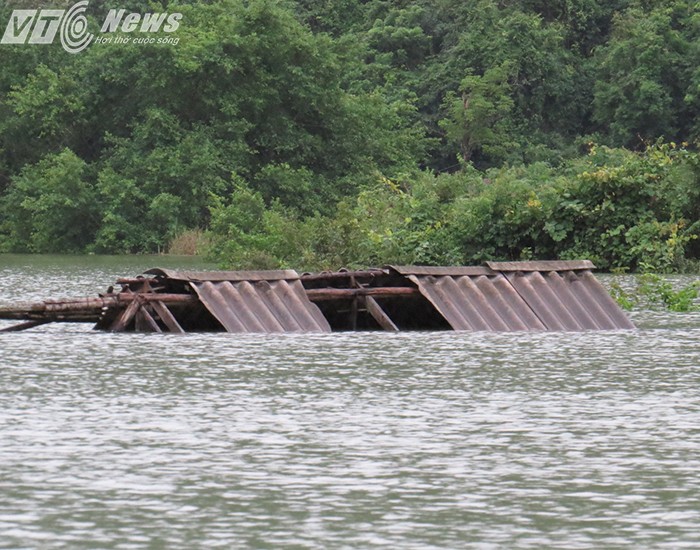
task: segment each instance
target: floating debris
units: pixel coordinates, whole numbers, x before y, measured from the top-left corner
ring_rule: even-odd
[[[164,332],[177,333],[209,331],[240,333],[317,332],[368,330],[568,331],[631,329],[634,325],[591,272],[595,266],[589,261],[486,262],[484,266],[452,267],[393,266],[377,269],[297,274],[294,270],[190,272],[154,268],[137,277],[117,279],[118,291],[113,288],[95,298],[52,300],[0,308],[0,319],[16,319],[24,323],[4,328],[3,332],[18,331],[53,322],[91,322],[99,330],[118,332]]]

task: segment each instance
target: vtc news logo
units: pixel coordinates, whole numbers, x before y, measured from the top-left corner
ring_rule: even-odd
[[[89,4],[88,0],[81,0],[67,10],[57,9],[17,9],[13,11],[0,44],[52,44],[59,31],[61,44],[66,51],[73,54],[79,53],[91,44],[95,37],[88,29],[88,22],[85,12]],[[113,33],[119,30],[128,33],[135,31],[150,33],[161,31],[171,33],[177,31],[182,13],[149,13],[145,14],[131,13],[125,16],[126,10],[112,9],[108,14],[101,29],[101,33]]]

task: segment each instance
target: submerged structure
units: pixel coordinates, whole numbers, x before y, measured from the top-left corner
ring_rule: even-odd
[[[238,333],[321,332],[363,330],[568,331],[632,329],[634,325],[591,272],[595,266],[589,261],[486,262],[483,266],[460,267],[389,266],[379,269],[299,274],[294,270],[193,272],[152,269],[137,277],[117,279],[118,290],[111,289],[95,298],[64,299],[0,308],[0,318],[25,321],[2,331],[17,331],[52,322],[91,322],[97,330],[182,333],[194,331],[214,331]]]

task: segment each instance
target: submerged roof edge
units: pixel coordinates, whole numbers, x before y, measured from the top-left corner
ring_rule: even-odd
[[[488,261],[484,262],[486,266],[495,271],[507,272],[512,271],[564,271],[587,270],[595,269],[597,267],[589,260],[541,260],[539,261],[492,262],[494,261]]]
[[[417,275],[449,276],[453,277],[468,276],[494,275],[498,272],[569,271],[588,270],[595,269],[595,265],[589,260],[575,260],[571,261],[555,260],[540,261],[486,262],[480,266],[428,266],[414,265],[410,266],[394,265],[389,265],[384,268],[404,276]],[[152,268],[143,273],[147,275],[152,275],[185,282],[210,281],[262,281],[295,280],[301,278],[296,270],[220,271],[181,271],[164,268]],[[326,272],[314,274],[318,279],[323,279]],[[329,278],[343,272],[328,272]],[[378,270],[366,270],[368,274]]]
[[[435,276],[448,276],[455,277],[466,276],[495,275],[494,271],[488,267],[484,266],[402,266],[390,265],[386,267],[402,275],[406,276],[413,275],[426,276],[430,275]]]
[[[187,271],[181,271],[159,268],[153,268],[144,272],[144,274],[164,277],[174,280],[191,282],[206,281],[265,281],[288,280],[295,280],[299,279],[299,274],[294,270],[276,270],[254,271],[207,271],[203,272]]]

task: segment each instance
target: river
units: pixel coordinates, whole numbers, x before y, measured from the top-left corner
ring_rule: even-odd
[[[240,548],[698,548],[700,540],[700,313],[634,312],[638,330],[578,333],[370,333],[276,336],[211,334],[166,335],[97,333],[82,325],[49,325],[21,333],[0,334],[0,548],[76,549]],[[120,276],[134,275],[149,267],[207,268],[197,260],[164,257],[102,258],[0,256],[0,302],[67,296],[96,295]]]

